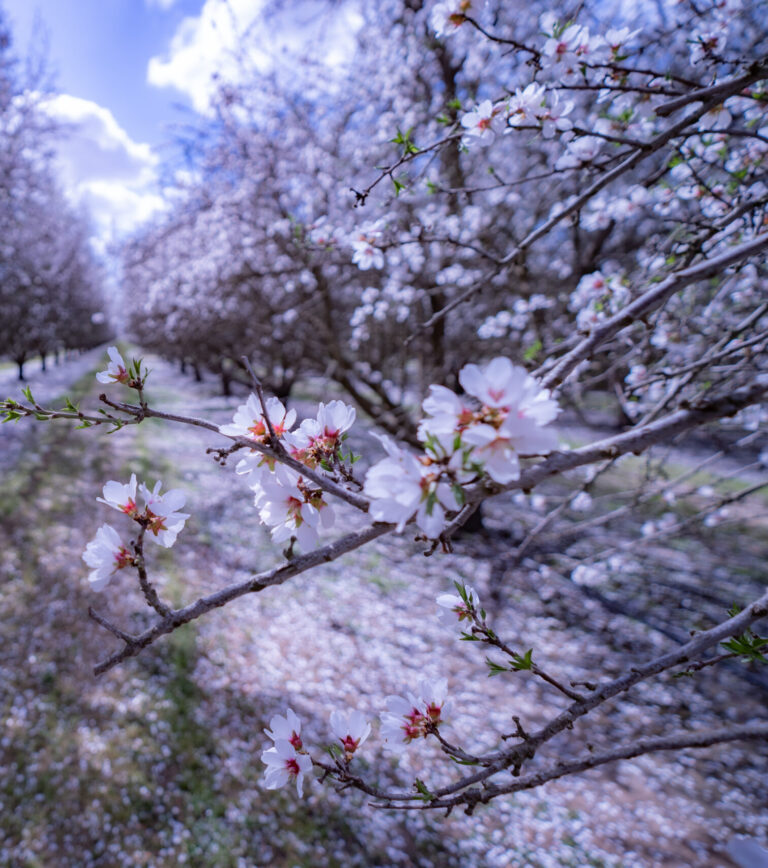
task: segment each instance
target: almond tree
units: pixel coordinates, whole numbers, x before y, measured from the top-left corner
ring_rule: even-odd
[[[110,336],[102,318],[92,316],[101,313],[104,303],[100,293],[103,276],[88,242],[88,228],[83,217],[74,212],[55,181],[49,153],[54,128],[39,107],[34,83],[22,81],[12,57],[10,36],[0,16],[0,354],[15,361],[22,380],[24,362],[30,355],[39,354],[45,359],[46,354],[61,349],[77,349],[95,345]]]
[[[8,400],[6,417],[64,418],[112,430],[150,418],[197,426],[227,440],[212,450],[222,464],[236,454],[237,470],[254,493],[257,515],[284,549],[285,562],[175,609],[163,598],[150,577],[144,540],[172,544],[185,519],[180,495],[113,480],[104,485],[104,500],[139,526],[131,548],[114,528],[101,529],[85,552],[93,585],[100,588],[123,569],[135,570],[153,622],[134,634],[92,609],[90,614],[121,646],[94,667],[102,674],[183,625],[249,593],[260,593],[387,534],[408,534],[424,545],[425,554],[449,558],[455,535],[484,501],[499,495],[522,532],[499,558],[503,577],[554,569],[585,589],[643,563],[638,554],[591,548],[590,530],[628,516],[641,504],[686,500],[688,512],[639,526],[629,548],[727,519],[727,507],[763,486],[762,482],[719,497],[692,489],[689,472],[673,478],[651,450],[704,426],[733,426],[736,450],[759,442],[768,375],[766,294],[768,106],[768,38],[758,5],[725,0],[706,7],[662,4],[635,31],[597,5],[562,12],[456,0],[427,4],[383,2],[360,32],[361,53],[349,73],[302,79],[299,92],[280,81],[239,84],[221,90],[217,139],[200,164],[199,180],[170,217],[129,246],[127,280],[143,307],[133,326],[146,344],[209,364],[239,340],[253,391],[228,426],[169,413],[149,402],[144,366],[111,350],[111,363],[98,379],[135,390],[131,402],[114,390],[104,395],[100,414]],[[765,720],[738,719],[718,729],[682,728],[661,716],[661,735],[625,737],[606,726],[600,746],[529,766],[550,742],[619,695],[665,672],[691,675],[729,659],[760,664],[768,641],[755,627],[768,613],[764,587],[715,625],[615,675],[566,677],[496,632],[476,590],[462,583],[436,602],[462,638],[487,651],[489,675],[527,672],[561,697],[562,709],[534,732],[516,717],[490,750],[450,741],[446,683],[425,681],[383,708],[380,735],[395,752],[434,738],[452,763],[452,782],[383,789],[352,763],[370,731],[362,708],[334,714],[331,758],[305,746],[293,711],[273,720],[265,761],[268,788],[294,781],[300,794],[312,766],[341,787],[360,789],[385,808],[472,810],[498,797],[638,754],[768,738]],[[550,426],[564,406],[584,410],[594,400],[620,411],[621,429],[576,449],[561,447]],[[301,373],[321,373],[338,381],[358,408],[339,400],[320,404],[314,417],[301,420],[261,383],[278,380],[282,391]],[[359,409],[389,431],[363,479],[343,441]],[[597,481],[631,453],[648,456],[646,474],[602,509],[590,500]],[[334,533],[339,502],[363,516],[362,530]],[[537,511],[534,491],[549,485],[547,510]]]

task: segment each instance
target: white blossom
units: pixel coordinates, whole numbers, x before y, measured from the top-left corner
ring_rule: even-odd
[[[105,384],[116,383],[127,383],[129,379],[127,371],[127,367],[122,357],[117,348],[113,346],[108,348],[108,354],[110,361],[107,368],[103,371],[96,373],[96,379],[100,382]]]
[[[466,600],[458,594],[440,594],[436,599],[439,608],[439,620],[447,626],[454,628],[458,625],[461,630],[469,632],[473,623],[473,612],[478,616],[481,608],[478,594],[471,585],[463,584]]]
[[[360,710],[354,710],[343,712],[335,709],[330,716],[330,723],[333,734],[340,741],[346,756],[348,760],[367,738],[371,731],[371,725]]]
[[[122,542],[118,533],[109,524],[103,524],[94,537],[87,545],[82,558],[92,570],[88,577],[92,590],[101,591],[109,582],[113,574],[120,569],[133,565],[133,557],[127,548]]]
[[[298,794],[301,798],[303,794],[304,776],[312,770],[312,760],[307,754],[296,751],[289,741],[278,739],[274,746],[264,751],[261,755],[262,762],[266,764],[267,768],[264,775],[265,784],[267,789],[277,789],[295,779]]]

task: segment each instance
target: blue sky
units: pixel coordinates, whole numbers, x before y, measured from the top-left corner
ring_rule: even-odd
[[[46,110],[65,125],[57,140],[61,181],[73,201],[89,209],[93,218],[95,247],[105,249],[165,207],[170,197],[160,186],[160,161],[172,153],[173,124],[200,121],[208,110],[214,72],[226,80],[237,79],[239,68],[232,53],[248,30],[248,65],[262,69],[271,68],[284,50],[295,51],[312,44],[329,63],[338,63],[350,54],[352,36],[360,21],[355,0],[336,5],[332,14],[324,0],[288,0],[277,15],[266,20],[262,10],[271,0],[0,0],[8,16],[18,56],[45,52],[57,94],[45,103]]]
[[[88,100],[110,109],[117,122],[137,141],[157,146],[168,138],[167,125],[180,114],[173,109],[173,103],[189,103],[188,97],[174,90],[150,86],[147,81],[147,70],[151,57],[164,55],[184,17],[199,15],[204,0],[176,0],[165,10],[157,3],[150,5],[143,0],[1,0],[11,20],[17,51],[25,55],[30,45],[40,46],[46,32],[48,37],[48,56],[58,90]]]

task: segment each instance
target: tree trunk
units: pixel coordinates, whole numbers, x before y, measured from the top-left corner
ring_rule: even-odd
[[[228,371],[223,368],[220,372],[220,378],[222,390],[222,395],[226,397],[231,397],[231,379],[230,375]]]

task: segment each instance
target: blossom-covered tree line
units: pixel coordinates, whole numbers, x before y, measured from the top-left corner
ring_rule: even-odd
[[[68,203],[55,178],[55,170],[50,161],[55,127],[42,109],[39,83],[20,70],[12,54],[11,38],[0,7],[0,356],[13,360],[17,365],[22,380],[24,363],[32,355],[41,355],[45,365],[46,356],[60,351],[96,346],[111,335],[101,293],[104,276],[88,240],[90,232],[86,219]]]
[[[730,520],[729,510],[763,483],[722,494],[693,486],[690,470],[675,476],[649,457],[644,475],[619,502],[595,503],[591,493],[602,478],[629,456],[684,442],[690,431],[725,431],[726,448],[746,462],[767,466],[763,405],[768,387],[768,160],[768,37],[764,2],[656,3],[638,24],[607,4],[573,4],[573,8],[455,0],[428,3],[391,1],[378,4],[358,33],[359,50],[348,66],[319,75],[309,62],[287,81],[280,74],[221,86],[214,128],[172,211],[126,246],[124,276],[135,307],[131,328],[142,347],[249,382],[253,391],[224,426],[154,407],[144,365],[110,348],[100,411],[41,407],[32,399],[4,402],[5,418],[59,418],[113,430],[154,417],[211,431],[214,458],[231,465],[254,494],[254,511],[284,555],[281,564],[175,609],[151,580],[151,544],[182,544],[184,493],[136,479],[106,481],[101,500],[124,517],[121,526],[102,525],[83,555],[96,591],[134,571],[154,620],[134,634],[92,608],[91,617],[121,643],[94,670],[102,674],[189,622],[244,595],[264,591],[387,534],[398,534],[449,564],[454,537],[490,497],[515,505],[520,528],[502,557],[509,582],[519,568],[557,571],[587,587],[643,565],[625,552],[573,550],[562,541],[570,534],[609,523],[643,503],[685,501],[687,509],[636,528],[639,543]],[[294,782],[300,794],[313,769],[327,782],[364,791],[380,806],[422,809],[465,809],[587,769],[653,752],[768,738],[766,721],[740,718],[714,730],[661,720],[663,734],[620,739],[607,730],[598,744],[556,763],[529,765],[546,744],[616,697],[663,673],[691,675],[727,660],[760,664],[767,641],[755,627],[768,613],[768,593],[748,600],[667,652],[617,673],[569,679],[496,632],[477,590],[462,582],[436,600],[436,615],[486,657],[489,676],[529,673],[561,696],[563,708],[542,727],[530,732],[510,708],[510,732],[484,734],[489,751],[452,741],[446,681],[414,684],[381,709],[335,709],[330,718],[331,751],[303,743],[300,718],[290,709],[272,719],[263,756],[268,788]],[[398,789],[381,789],[355,760],[378,740],[394,753],[416,749],[422,739],[436,739],[455,773],[447,785],[420,779]],[[294,380],[319,375],[335,382],[339,395],[302,420],[287,402]],[[554,423],[565,414],[590,422],[595,406],[617,426],[576,449],[559,442]],[[376,424],[380,447],[362,474],[345,440],[363,412]],[[535,490],[553,479],[568,484],[542,509]],[[342,510],[357,511],[362,527],[344,533]]]

